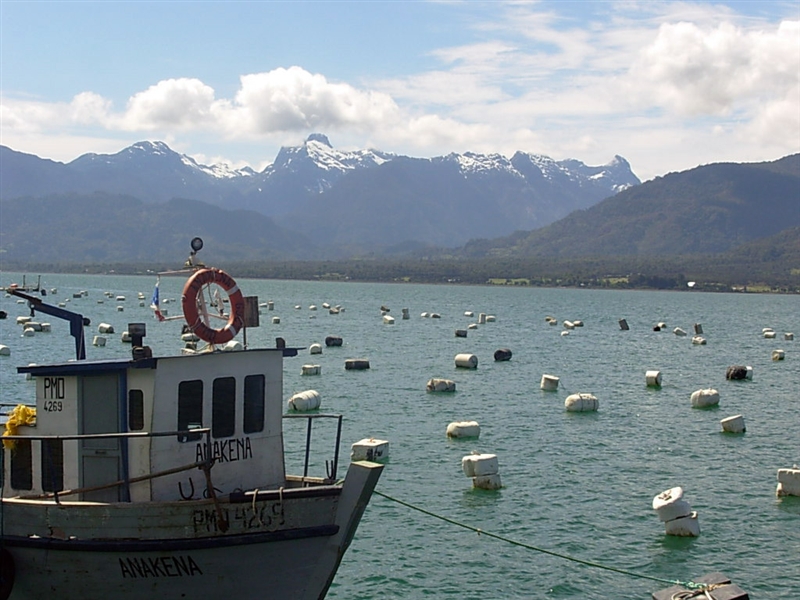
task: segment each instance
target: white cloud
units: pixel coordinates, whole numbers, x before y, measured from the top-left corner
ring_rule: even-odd
[[[119,126],[127,130],[152,131],[166,128],[185,129],[203,128],[203,122],[208,123],[215,103],[214,89],[197,79],[182,78],[163,80],[130,98],[125,112],[119,120]]]

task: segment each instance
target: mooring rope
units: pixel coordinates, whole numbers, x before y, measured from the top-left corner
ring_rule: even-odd
[[[605,570],[629,576],[671,585],[678,585],[691,590],[703,591],[714,588],[708,584],[691,582],[691,581],[670,580],[639,573],[569,556],[564,554],[548,550],[502,536],[452,519],[435,513],[391,496],[375,489],[374,494],[408,508],[458,527],[520,547],[591,567]]]

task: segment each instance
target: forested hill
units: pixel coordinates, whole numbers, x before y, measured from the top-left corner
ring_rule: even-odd
[[[746,164],[718,163],[667,175],[626,190],[587,209],[576,211],[552,225],[528,232],[518,232],[505,238],[472,241],[464,247],[464,256],[545,257],[606,256],[619,255],[656,256],[719,253],[728,251],[742,244],[773,235],[790,228],[800,226],[800,153],[773,162]]]

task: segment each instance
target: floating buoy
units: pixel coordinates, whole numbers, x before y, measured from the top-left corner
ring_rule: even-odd
[[[478,324],[474,323],[472,323],[468,325],[468,330],[473,330],[478,329]]]
[[[477,421],[463,421],[459,422],[453,422],[448,425],[446,431],[447,437],[458,438],[478,438],[480,434],[480,427]]]
[[[304,375],[321,375],[321,366],[317,364],[306,364],[302,365],[302,369],[301,374]]]
[[[680,327],[676,327],[673,331],[674,334],[678,336],[686,336],[687,332],[681,328]]]
[[[787,341],[792,341],[794,338],[794,334],[790,332],[786,332],[785,334],[784,332],[784,340]]]
[[[696,335],[700,335],[704,334],[702,324],[698,323],[694,323],[694,332]]]
[[[19,324],[23,325],[28,323],[32,321],[32,317],[28,316],[19,316],[17,317],[16,318],[16,323]]]
[[[432,378],[426,383],[426,388],[428,392],[454,392],[456,389],[456,385],[454,381],[448,379],[438,378]]]
[[[395,318],[389,314],[385,314],[383,317],[383,323],[386,324],[394,324],[395,322]]]
[[[100,347],[104,347],[106,344],[107,339],[105,337],[101,336],[94,336],[93,339],[93,346]]]
[[[462,458],[462,469],[466,476],[472,478],[473,487],[488,490],[496,490],[502,487],[501,480],[498,472],[499,468],[496,454],[472,454]]]
[[[697,390],[691,394],[691,406],[694,408],[705,408],[719,405],[720,396],[717,390],[712,388],[708,388]]]
[[[777,475],[778,483],[776,494],[779,497],[791,495],[792,496],[800,496],[800,470],[796,465],[792,468],[778,469]]]
[[[289,398],[288,403],[289,408],[296,411],[308,411],[318,409],[321,403],[321,398],[319,392],[315,390],[307,390],[295,394]]]
[[[430,318],[435,319],[440,319],[441,317],[442,316],[438,313],[434,313],[436,312],[430,314]]]
[[[661,387],[662,377],[660,371],[654,370],[650,370],[646,372],[646,385],[649,387]]]
[[[502,348],[495,351],[494,356],[494,360],[500,362],[505,361],[509,361],[512,357],[512,351],[506,348]]]
[[[100,323],[98,326],[98,333],[108,334],[112,334],[114,333],[114,329],[112,325],[105,323]]]
[[[486,323],[495,322],[496,322],[496,317],[495,315],[487,314],[486,317]]]
[[[721,420],[720,422],[724,432],[729,433],[744,433],[746,430],[744,419],[742,415],[735,415]]]
[[[41,332],[42,328],[41,323],[32,321],[29,321],[29,322],[25,324],[25,328],[28,328],[32,329],[36,332]]]
[[[563,337],[568,336],[570,332],[567,330],[563,331],[562,331],[560,335]]]
[[[726,380],[751,380],[753,377],[753,371],[752,367],[748,366],[729,366],[726,371]]]
[[[267,308],[269,311],[273,311],[274,309],[274,302],[272,301],[268,301],[267,304]]]
[[[564,321],[563,322],[563,327],[570,330],[575,328],[575,324],[572,321],[566,320]]]
[[[625,330],[625,331],[629,330],[629,326],[626,320],[627,319],[620,319],[618,322],[621,330]]]
[[[273,316],[271,320],[272,324],[280,324],[281,320],[279,316]]]
[[[693,336],[692,339],[692,344],[695,345],[706,345],[707,341],[704,337],[700,336]]]
[[[486,317],[487,317],[486,313],[479,313],[478,320],[478,324],[485,324],[486,322]]]
[[[368,359],[359,358],[361,359],[347,359],[345,362],[345,370],[365,370],[370,368],[370,364]]]
[[[699,523],[696,512],[692,511],[689,503],[682,499],[684,490],[678,486],[660,493],[653,500],[652,507],[658,514],[659,518],[665,525],[666,535],[689,537],[695,537],[699,535],[700,531]]]
[[[51,332],[52,327],[50,323],[46,322],[42,323],[41,324],[41,331],[44,332]]]
[[[121,342],[124,343],[132,343],[132,339],[130,333],[126,329],[121,335]]]
[[[427,312],[422,312],[420,316],[424,318],[427,318],[431,315]]]
[[[456,330],[455,331],[455,337],[466,338],[467,336],[467,330],[463,329],[458,329]]]
[[[317,343],[312,343],[309,347],[309,353],[313,355],[316,354],[321,354],[322,352],[322,348],[321,344]]]
[[[574,320],[573,323],[574,327],[579,328],[584,326],[584,324],[582,320]]]
[[[772,360],[775,361],[780,361],[785,359],[785,354],[784,350],[780,349],[777,349],[772,351]]]
[[[407,308],[402,308],[401,311],[403,320],[407,320],[410,318],[409,309]]]
[[[186,342],[196,342],[200,340],[200,339],[197,335],[190,331],[189,332],[181,334],[181,341]]]
[[[588,412],[597,411],[599,407],[598,399],[594,395],[587,393],[577,393],[567,397],[565,401],[565,407],[568,412]]]
[[[472,311],[465,311],[464,314],[464,316],[472,318],[474,316],[474,312]]]
[[[660,322],[656,325],[659,329],[660,330],[666,330],[667,328],[667,324],[664,322]]]
[[[552,317],[546,317],[546,322],[551,326],[556,326],[558,323],[557,319],[556,319]]]
[[[331,305],[327,302],[323,302],[322,305],[323,308],[326,309],[330,309],[331,307]]]
[[[354,443],[351,447],[351,461],[358,461],[364,460],[371,461],[379,461],[387,459],[389,454],[389,441],[372,438],[367,438]]]
[[[459,368],[476,369],[478,365],[478,359],[476,355],[472,354],[464,353],[455,355],[455,366]]]
[[[317,306],[313,304],[309,306],[309,310],[312,311],[317,311]]]
[[[35,335],[35,331],[33,328],[29,327],[26,326],[23,330],[22,335],[24,337],[31,337]]]
[[[341,337],[337,336],[327,336],[325,339],[325,345],[329,347],[337,347],[342,346],[343,341]]]
[[[547,391],[557,391],[560,379],[560,378],[552,375],[544,374],[541,379],[540,385],[540,389]]]
[[[116,295],[115,301],[120,302],[124,302],[126,299],[127,298],[123,295],[118,295],[117,297]]]
[[[10,348],[6,345],[0,344],[0,356],[10,356],[11,352]]]

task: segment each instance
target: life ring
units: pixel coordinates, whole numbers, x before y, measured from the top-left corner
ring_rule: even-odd
[[[184,317],[191,331],[201,339],[212,344],[223,344],[233,339],[244,326],[244,297],[234,279],[222,270],[213,268],[205,268],[197,271],[188,279],[183,289],[182,300],[182,306]],[[198,308],[198,302],[204,286],[213,283],[224,289],[228,295],[230,308],[230,314],[226,324],[220,329],[212,328],[201,319]]]
[[[15,577],[15,566],[13,557],[9,551],[4,547],[0,552],[0,600],[7,600],[11,594],[13,588]]]

